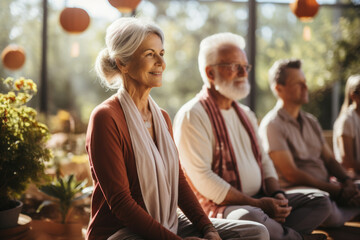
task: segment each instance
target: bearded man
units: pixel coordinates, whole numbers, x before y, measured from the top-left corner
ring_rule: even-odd
[[[199,68],[204,84],[203,88],[198,95],[183,106],[176,115],[174,123],[174,135],[180,156],[180,160],[194,191],[206,213],[211,217],[239,220],[249,220],[261,223],[267,227],[271,239],[326,239],[325,235],[319,234],[311,235],[312,230],[319,226],[328,215],[330,201],[326,196],[313,194],[287,194],[279,188],[278,177],[271,160],[260,144],[256,115],[249,108],[237,102],[248,95],[250,88],[247,77],[251,67],[243,50],[245,43],[241,36],[230,33],[219,33],[206,38],[201,42],[198,60]]]

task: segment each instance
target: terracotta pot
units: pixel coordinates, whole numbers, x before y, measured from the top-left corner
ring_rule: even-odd
[[[18,225],[18,219],[23,205],[24,204],[20,201],[15,200],[11,202],[15,202],[16,207],[9,209],[1,211],[0,212],[0,229],[3,229],[15,227]]]
[[[18,226],[4,229],[0,229],[0,239],[6,239],[10,240],[17,239],[26,239],[28,240],[30,235],[31,235],[30,230],[31,222],[32,218],[28,216],[23,214],[20,214],[17,225]]]
[[[31,224],[33,230],[35,234],[45,234],[52,237],[51,239],[69,239],[73,240],[82,239],[82,224],[80,223],[66,223],[64,224],[48,220],[33,220]]]

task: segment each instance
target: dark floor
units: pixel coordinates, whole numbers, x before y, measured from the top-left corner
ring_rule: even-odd
[[[323,233],[327,235],[328,236],[327,240],[360,240],[360,222],[348,222],[344,224],[346,225],[345,226],[338,228],[319,228],[319,229],[314,231],[314,232],[319,233]]]

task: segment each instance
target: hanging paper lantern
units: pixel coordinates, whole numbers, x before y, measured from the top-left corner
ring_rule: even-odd
[[[11,70],[16,70],[22,67],[25,62],[25,52],[23,48],[19,46],[15,45],[8,45],[2,52],[1,57],[4,67],[5,67]]]
[[[60,17],[60,23],[64,30],[70,33],[80,33],[86,30],[89,25],[90,21],[90,18],[88,14],[84,9],[78,8],[66,8],[61,12]]]
[[[136,8],[141,1],[142,0],[108,0],[111,5],[119,10],[120,12],[125,13],[129,13],[136,9]]]
[[[317,14],[319,7],[319,5],[316,0],[296,0],[292,3],[290,3],[290,8],[295,15],[302,21],[311,21],[313,17]]]

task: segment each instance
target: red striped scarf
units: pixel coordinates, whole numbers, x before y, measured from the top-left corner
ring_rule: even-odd
[[[215,146],[213,153],[212,170],[232,186],[240,191],[242,190],[241,182],[237,165],[234,151],[232,146],[224,119],[219,108],[216,104],[208,88],[204,86],[202,90],[198,95],[200,102],[206,111],[210,119],[215,139]],[[262,187],[264,187],[263,175],[261,159],[261,153],[254,129],[245,113],[234,100],[231,105],[235,110],[241,122],[248,133],[251,143],[253,153],[261,171],[262,179]],[[196,194],[203,208],[209,217],[214,217],[221,218],[226,207],[227,206],[220,206],[209,200],[196,191]]]

